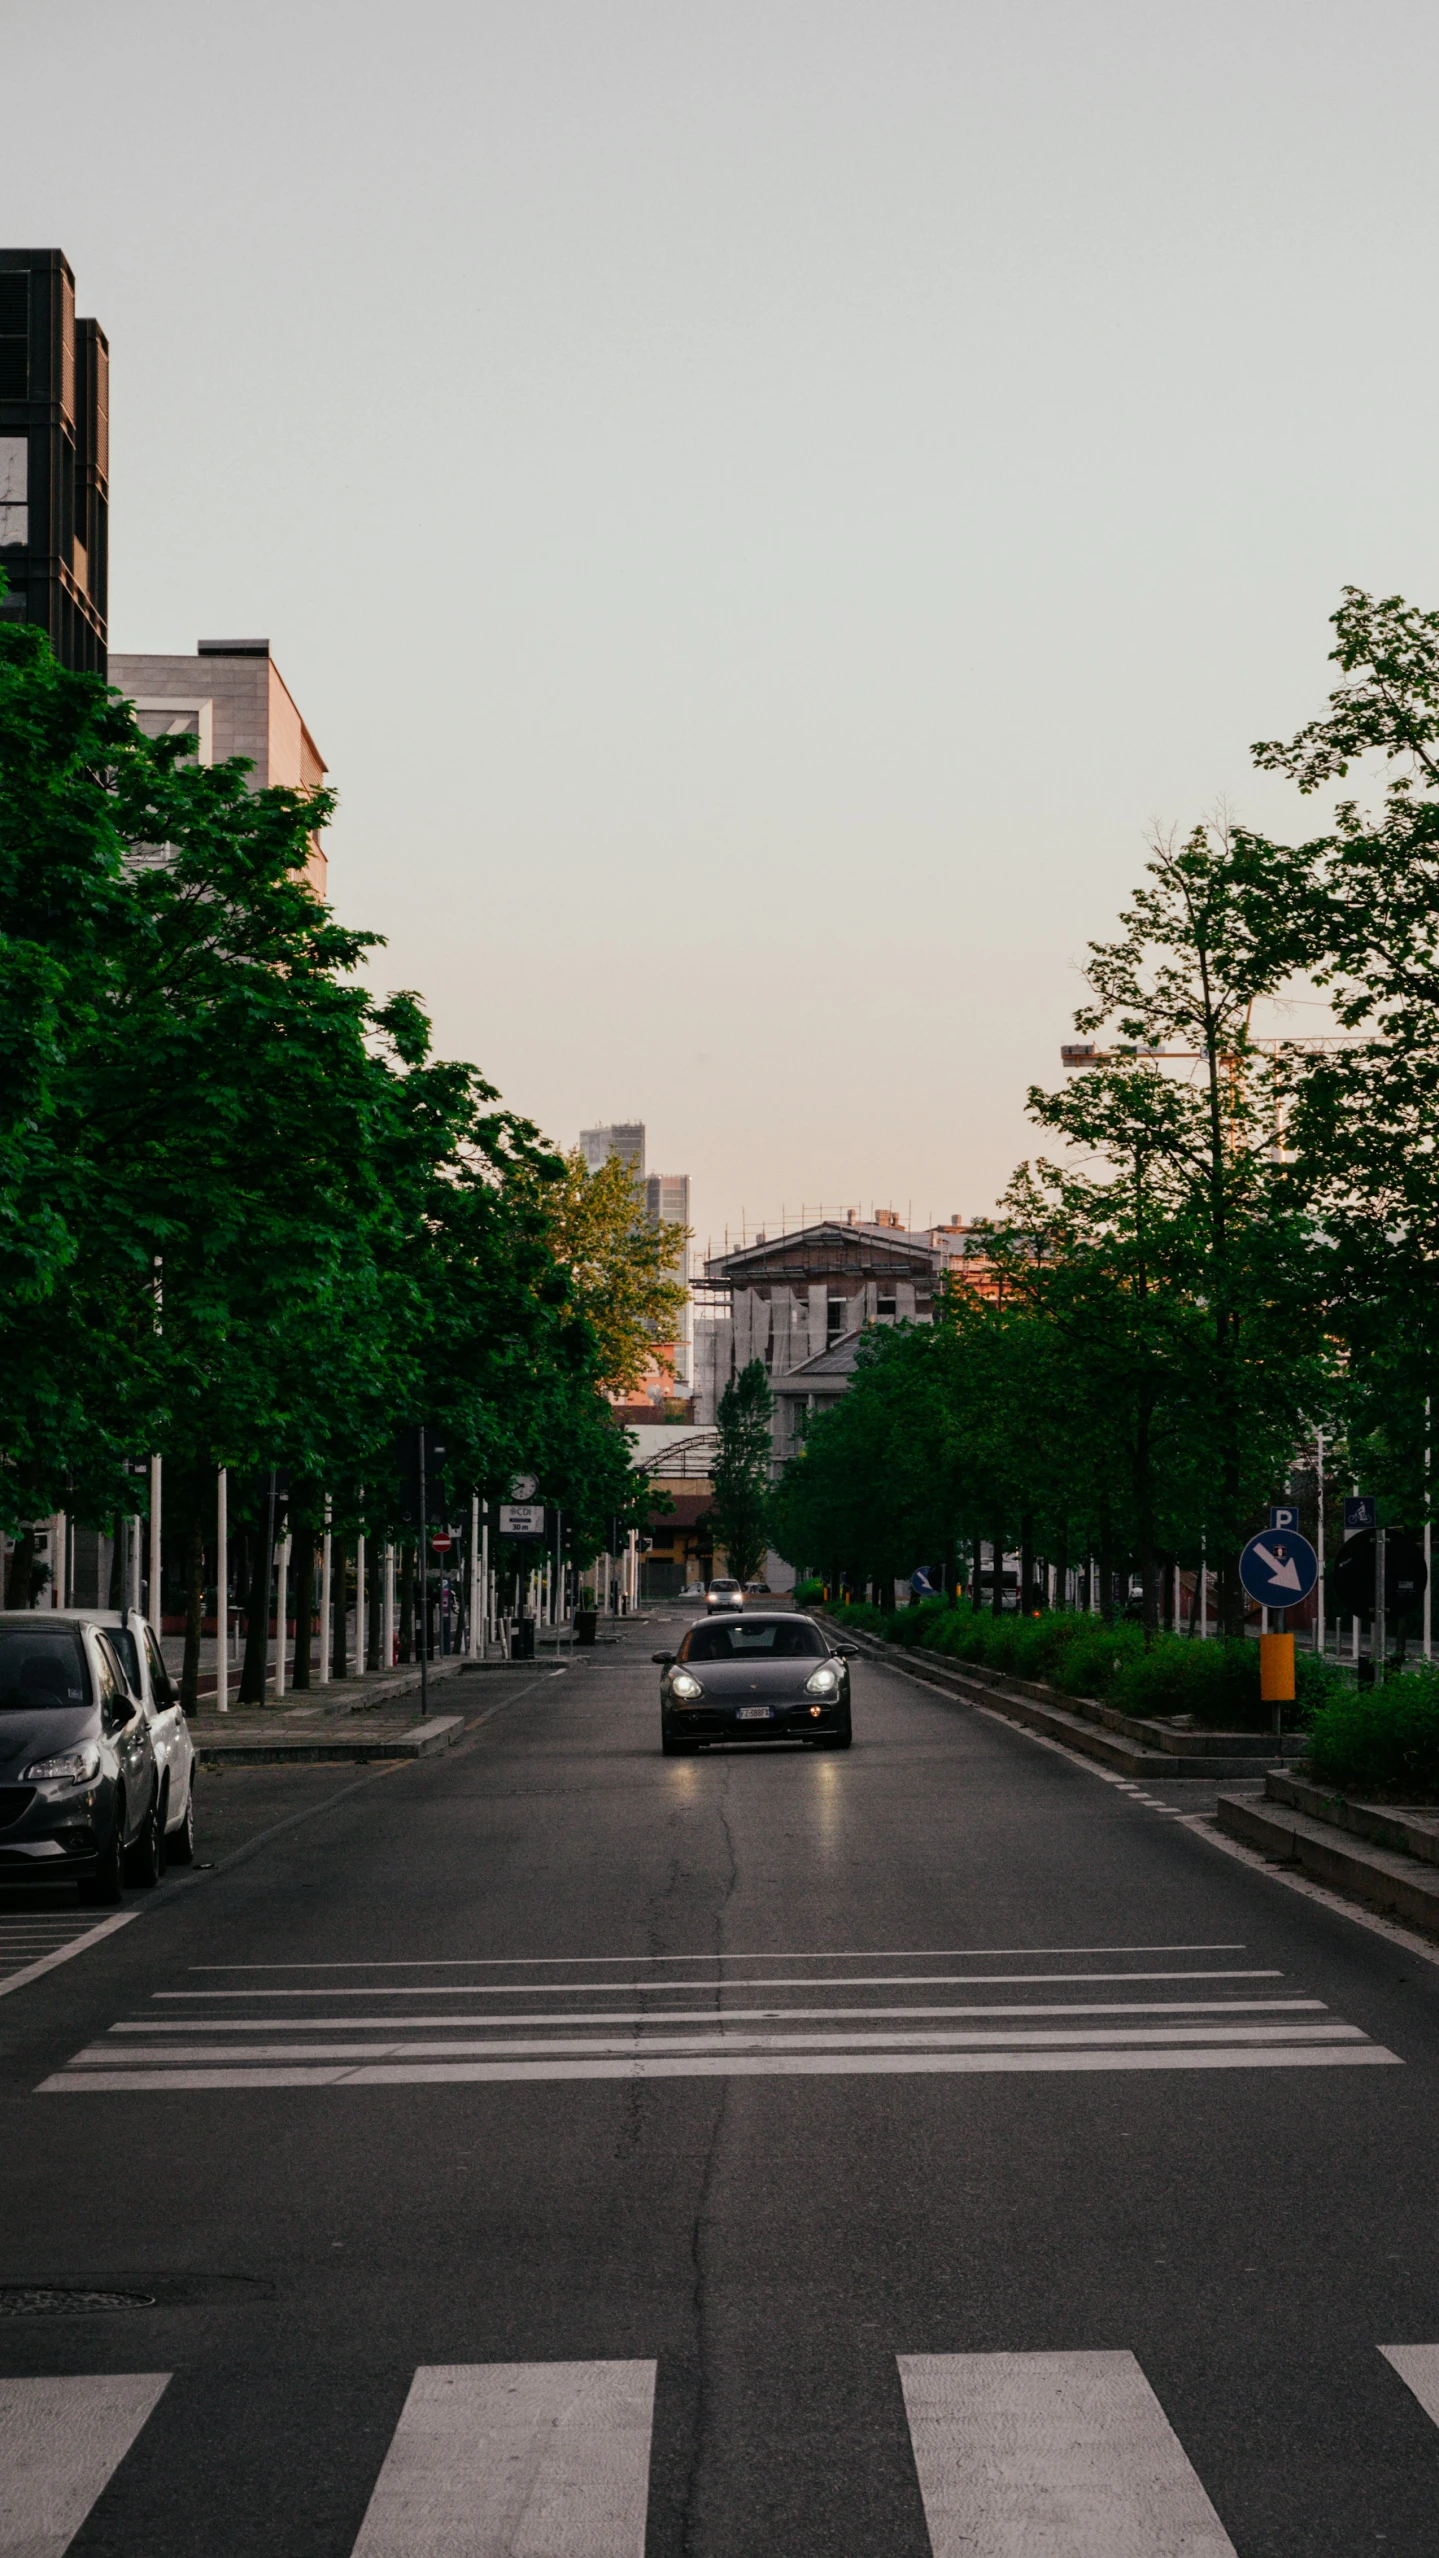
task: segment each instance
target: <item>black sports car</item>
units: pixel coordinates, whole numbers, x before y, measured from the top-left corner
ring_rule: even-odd
[[[834,1749],[851,1746],[851,1708],[848,1664],[856,1647],[837,1644],[818,1623],[801,1615],[749,1613],[696,1624],[685,1635],[677,1653],[661,1652],[652,1656],[663,1669],[661,1684],[662,1749],[668,1754],[719,1741],[802,1740]]]

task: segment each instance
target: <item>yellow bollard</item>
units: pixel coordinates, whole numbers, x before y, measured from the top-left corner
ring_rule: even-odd
[[[1278,1704],[1295,1700],[1295,1647],[1292,1633],[1264,1633],[1260,1637],[1260,1677],[1262,1702]]]

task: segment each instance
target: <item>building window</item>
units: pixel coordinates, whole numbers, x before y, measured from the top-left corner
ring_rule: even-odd
[[[29,393],[29,277],[26,272],[0,273],[0,399],[26,399]]]
[[[0,548],[26,545],[28,540],[28,441],[24,435],[0,434]]]
[[[879,1290],[877,1297],[877,1316],[879,1320],[894,1320],[897,1316],[897,1296],[894,1290]]]
[[[830,1296],[827,1302],[827,1318],[826,1347],[831,1348],[842,1338],[846,1328],[847,1300]]]

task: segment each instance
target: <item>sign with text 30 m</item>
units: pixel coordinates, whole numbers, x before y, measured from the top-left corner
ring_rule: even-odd
[[[501,1536],[532,1537],[543,1537],[545,1533],[545,1508],[543,1503],[516,1502],[499,1505],[499,1527]]]

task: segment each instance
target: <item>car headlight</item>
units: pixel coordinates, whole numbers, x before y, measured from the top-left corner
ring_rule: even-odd
[[[818,1696],[835,1696],[839,1687],[839,1674],[832,1665],[825,1663],[815,1670],[806,1682],[806,1693]]]
[[[670,1687],[672,1696],[686,1702],[700,1697],[703,1693],[702,1684],[686,1670],[680,1669],[671,1674]]]
[[[101,1762],[99,1747],[93,1742],[87,1742],[73,1749],[33,1763],[25,1770],[25,1782],[61,1781],[79,1784],[88,1782],[98,1774]]]

